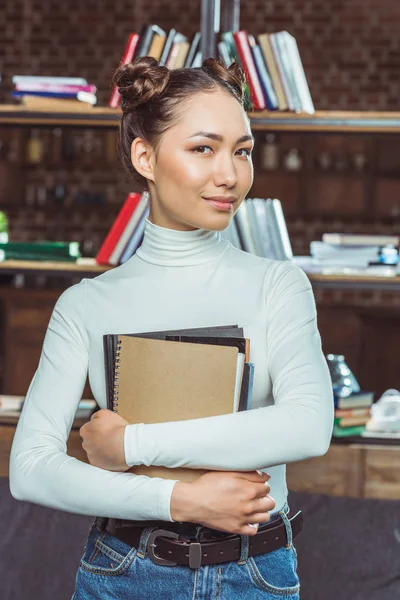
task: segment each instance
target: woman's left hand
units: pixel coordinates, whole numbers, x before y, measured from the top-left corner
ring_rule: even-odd
[[[93,414],[90,420],[79,429],[79,433],[83,440],[82,447],[86,452],[90,464],[111,471],[126,471],[130,467],[125,463],[124,440],[125,427],[130,424],[116,413],[107,409],[101,409]]]

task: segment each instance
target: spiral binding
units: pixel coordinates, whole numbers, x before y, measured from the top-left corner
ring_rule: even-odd
[[[119,384],[120,364],[121,348],[122,344],[122,340],[118,339],[117,343],[117,347],[115,356],[114,371],[114,378],[113,401],[113,412],[118,412],[118,404]]]

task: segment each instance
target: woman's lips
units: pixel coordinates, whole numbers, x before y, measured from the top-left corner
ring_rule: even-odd
[[[227,211],[225,212],[230,212],[233,208],[233,202],[225,202],[213,200],[206,199],[206,200],[220,210]]]

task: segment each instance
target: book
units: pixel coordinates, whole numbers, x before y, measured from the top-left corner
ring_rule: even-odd
[[[286,45],[294,77],[300,100],[301,110],[310,114],[314,114],[315,110],[301,59],[297,43],[295,37],[288,32],[286,32]]]
[[[394,235],[359,234],[343,233],[324,233],[322,236],[322,240],[328,244],[337,245],[360,246],[365,245],[369,246],[398,245],[400,244],[400,236]]]
[[[165,340],[166,336],[185,335],[195,335],[199,337],[205,337],[213,335],[217,335],[220,337],[228,337],[232,336],[239,337],[243,337],[243,329],[235,325],[223,326],[184,329],[178,330],[169,330],[124,334],[133,337],[140,337]],[[114,369],[117,345],[117,334],[105,334],[103,337],[103,346],[105,365],[107,406],[112,409],[113,400],[114,378]]]
[[[168,32],[159,62],[160,67],[161,66],[165,66],[171,50],[175,37],[177,33],[177,29],[171,28]]]
[[[288,110],[288,105],[277,65],[276,59],[272,47],[269,33],[264,33],[257,36],[258,41],[265,60],[266,65],[270,74],[278,102],[278,106],[279,110]]]
[[[12,83],[17,85],[19,84],[26,85],[32,83],[56,84],[75,85],[89,85],[86,79],[79,77],[67,77],[45,76],[23,75],[13,75],[12,78]]]
[[[233,36],[241,63],[244,70],[249,87],[253,110],[259,110],[267,108],[264,96],[251,50],[248,37],[247,31],[241,30],[242,31],[233,32]]]
[[[338,437],[357,436],[362,435],[365,429],[365,426],[357,426],[341,428],[340,426],[334,424],[333,429],[333,437]]]
[[[131,33],[128,38],[122,58],[119,64],[120,66],[132,62],[133,58],[139,39],[139,35],[136,33]],[[112,108],[116,108],[119,106],[121,99],[117,86],[114,83],[112,90],[110,98],[108,104],[108,106]]]
[[[234,37],[234,32],[230,31],[225,32],[221,33],[221,38],[224,43],[231,62],[235,62],[245,68],[241,62],[238,51],[236,43]],[[251,94],[250,92],[249,83],[246,76],[246,80],[244,88],[244,106],[245,110],[251,110],[252,106]]]
[[[392,432],[372,430],[365,429],[362,433],[362,437],[371,438],[393,439],[400,439],[400,431],[394,431]]]
[[[9,250],[0,250],[0,262],[8,260],[15,260],[38,261],[63,262],[76,262],[78,257],[70,256],[51,255],[50,253],[42,254],[26,252],[21,251],[21,252]]]
[[[342,427],[346,427],[362,425],[366,425],[370,418],[370,416],[363,416],[343,417],[339,417],[335,416],[334,420],[334,424],[339,426]]]
[[[247,201],[243,201],[240,205],[234,217],[235,220],[242,249],[247,252],[254,254],[257,254],[256,247],[255,245],[247,208]]]
[[[102,244],[98,253],[96,256],[96,263],[101,264],[108,265],[109,259],[125,228],[128,223],[134,209],[137,205],[142,195],[138,193],[129,193],[126,199]]]
[[[118,241],[108,260],[108,264],[115,266],[120,263],[120,259],[145,210],[149,203],[149,194],[146,190],[137,200],[137,204],[133,203],[131,216],[125,228],[122,232]]]
[[[240,346],[249,348],[250,341],[240,336],[235,341],[227,336],[219,337],[214,335],[200,336],[195,343],[184,338],[195,337],[183,335],[183,331],[172,333],[172,339],[158,339],[147,334],[116,335],[115,370],[115,388],[112,395],[112,405],[108,395],[108,406],[131,423],[157,423],[200,418],[236,412],[239,408],[239,400],[243,379],[245,353],[239,352]],[[208,470],[201,469],[155,467],[154,465],[137,465],[128,470],[133,473],[155,477],[193,481]],[[222,328],[209,328],[210,332],[222,331]],[[166,338],[171,336],[163,332]]]
[[[266,204],[268,230],[273,240],[275,253],[278,260],[290,260],[293,258],[293,254],[285,219],[283,214],[282,205],[279,199],[267,199]]]
[[[358,408],[369,408],[373,403],[374,396],[374,392],[370,391],[365,391],[361,390],[360,392],[354,392],[349,396],[344,398],[338,397],[336,393],[334,393],[334,401],[335,409]]]
[[[42,254],[48,254],[54,256],[65,256],[80,257],[80,242],[74,242],[50,241],[42,240],[44,241],[20,242],[12,241],[0,243],[0,250],[19,252],[24,252]]]
[[[141,244],[143,240],[145,228],[145,220],[148,216],[150,212],[150,205],[148,204],[137,225],[131,236],[123,253],[120,258],[120,264],[124,263],[131,258]]]
[[[175,35],[166,63],[166,67],[171,70],[175,68],[182,68],[187,54],[189,50],[189,45],[187,37],[182,34],[178,32]]]
[[[279,58],[288,88],[294,112],[302,112],[302,105],[299,91],[295,77],[292,59],[290,52],[288,36],[291,35],[286,31],[280,31],[272,35],[276,42]]]
[[[15,91],[26,93],[35,92],[51,92],[57,94],[69,94],[76,95],[78,92],[85,91],[85,92],[95,94],[97,90],[96,86],[94,84],[82,85],[58,84],[52,83],[33,82],[29,83],[29,82],[16,84]]]
[[[97,99],[95,94],[83,91],[79,91],[74,93],[67,93],[43,91],[13,91],[11,95],[17,98],[24,98],[24,99],[32,97],[43,98],[61,99],[74,100],[86,102],[93,105],[96,104]]]
[[[193,37],[191,42],[190,47],[185,60],[184,67],[185,68],[191,68],[197,53],[198,52],[200,48],[201,38],[201,32],[196,32]]]
[[[287,104],[288,109],[292,111],[296,111],[296,100],[293,96],[293,92],[291,87],[291,83],[287,69],[287,57],[281,41],[279,37],[277,37],[277,33],[273,33],[269,35],[269,39],[275,62]]]
[[[262,198],[254,198],[252,201],[253,208],[256,216],[257,226],[262,247],[262,256],[272,259],[277,259],[277,253],[274,244],[274,238],[271,234],[270,228],[273,225],[269,223],[267,211],[267,200]]]
[[[166,32],[160,28],[154,25],[153,30],[153,35],[148,53],[147,55],[154,58],[158,61],[160,59],[166,38]]]
[[[21,103],[29,110],[36,111],[40,111],[63,112],[63,113],[70,112],[87,112],[93,110],[93,104],[84,100],[81,96],[75,99],[55,98],[36,96],[26,94],[26,95],[21,96]]]
[[[279,106],[277,97],[275,93],[270,75],[267,69],[262,51],[260,47],[256,42],[255,37],[252,35],[248,34],[248,38],[255,65],[265,99],[266,107],[270,110],[277,110]]]
[[[349,408],[350,409],[336,409],[335,412],[335,416],[338,417],[349,417],[370,416],[371,413],[370,408],[358,408],[353,409]]]

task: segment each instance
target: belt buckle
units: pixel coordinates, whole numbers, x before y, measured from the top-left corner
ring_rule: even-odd
[[[179,534],[168,530],[157,529],[150,534],[147,545],[147,551],[150,558],[155,564],[166,566],[176,566],[178,563],[171,561],[165,559],[156,555],[154,551],[156,544],[154,544],[154,540],[159,536],[177,539],[179,538]],[[202,548],[200,543],[191,543],[189,547],[189,564],[190,568],[200,568],[202,556]]]
[[[171,561],[169,561],[158,556],[154,553],[154,549],[157,545],[153,543],[155,539],[160,536],[173,538],[178,539],[180,534],[167,530],[157,529],[150,534],[147,544],[147,551],[149,556],[154,563],[159,565],[168,566],[174,566],[178,563]]]

